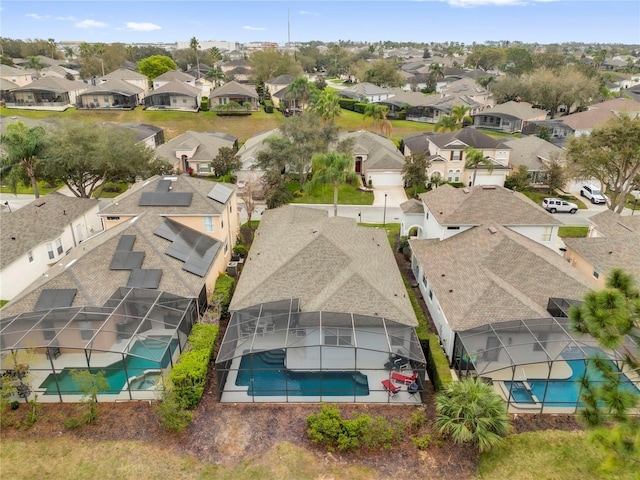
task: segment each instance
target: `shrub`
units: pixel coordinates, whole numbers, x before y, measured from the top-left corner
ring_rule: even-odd
[[[164,388],[161,401],[157,407],[157,412],[164,427],[168,430],[181,433],[185,431],[189,425],[193,417],[193,412],[180,407],[173,386],[168,378],[164,382]]]
[[[208,111],[209,109],[209,101],[208,97],[202,97],[200,106],[200,110],[204,111]]]
[[[243,244],[239,244],[235,246],[234,245],[233,252],[241,257],[246,257],[248,251],[247,247]]]
[[[358,102],[354,104],[353,112],[364,114],[364,112],[368,104],[360,102]]]
[[[415,437],[411,437],[411,439],[416,449],[421,450],[426,450],[428,447],[431,441],[431,435],[427,433],[423,435]]]
[[[16,410],[18,409],[20,404],[19,403],[17,400],[15,400],[10,403],[10,406],[12,410]]]
[[[269,113],[270,114],[274,112],[274,105],[272,100],[265,100],[264,103],[265,113]]]
[[[420,429],[426,425],[427,419],[423,411],[418,410],[413,412],[409,421],[408,424],[409,431],[412,433],[417,433]]]
[[[362,445],[371,450],[376,450],[380,448],[389,449],[400,442],[403,436],[404,424],[400,421],[396,419],[392,425],[383,416],[375,416],[366,424],[361,437]]]
[[[357,100],[346,98],[340,98],[338,104],[339,102],[340,107],[344,109],[353,111],[354,109],[354,105],[359,102],[355,101]]]
[[[216,281],[214,289],[212,301],[218,303],[219,303],[220,315],[223,316],[228,313],[228,309],[233,293],[235,286],[235,279],[225,274],[221,274]]]
[[[401,111],[397,113],[396,120],[406,120],[406,111]]]

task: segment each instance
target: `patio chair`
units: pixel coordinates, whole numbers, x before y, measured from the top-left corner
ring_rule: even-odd
[[[391,373],[391,380],[405,385],[409,385],[415,382],[418,375],[415,371],[410,375],[400,372],[395,372],[395,371]]]
[[[388,393],[390,397],[394,397],[395,396],[400,392],[401,388],[401,387],[392,383],[389,379],[386,379],[381,382],[384,388]]]

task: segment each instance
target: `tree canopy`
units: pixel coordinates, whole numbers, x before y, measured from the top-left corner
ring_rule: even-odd
[[[272,49],[265,49],[267,50],[257,51],[251,54],[249,61],[252,67],[252,74],[256,83],[264,82],[280,75],[290,75],[295,77],[302,74],[302,69],[293,56],[287,53]]]
[[[350,180],[354,180],[357,176],[353,171],[354,162],[352,156],[346,153],[329,152],[329,153],[318,154],[313,157],[312,167],[313,175],[308,185],[309,190],[319,184],[329,184],[333,186],[334,192],[334,216],[337,216],[338,194],[340,184]]]
[[[31,184],[36,198],[39,197],[37,178],[42,168],[42,156],[48,145],[48,137],[45,130],[41,126],[30,127],[19,121],[8,125],[5,133],[0,138],[0,142],[5,153],[0,161],[0,175],[8,177],[10,187],[15,194],[17,190],[17,184],[26,178]]]
[[[413,194],[416,195],[420,187],[425,187],[427,180],[427,170],[430,165],[425,152],[418,152],[410,156],[405,157],[405,163],[403,167],[403,177],[406,188],[413,188]]]
[[[142,59],[138,64],[138,72],[148,77],[150,81],[166,72],[177,69],[177,65],[172,58],[165,55],[155,55]]]

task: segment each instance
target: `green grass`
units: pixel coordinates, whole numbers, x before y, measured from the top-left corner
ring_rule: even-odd
[[[604,473],[599,468],[604,457],[601,451],[588,440],[588,434],[584,432],[546,431],[539,431],[510,436],[501,444],[482,456],[478,472],[480,480],[544,480],[548,479],[569,480],[630,480],[639,478],[640,469],[636,468],[616,473]]]
[[[333,186],[329,185],[318,185],[310,192],[300,192],[300,183],[292,182],[287,185],[287,187],[291,193],[297,192],[291,203],[316,204],[333,204]],[[338,194],[338,205],[373,205],[374,196],[372,192],[364,192],[359,190],[355,187],[347,184],[339,185]]]
[[[544,198],[552,197],[555,198],[560,198],[565,200],[576,204],[579,209],[587,209],[587,206],[579,199],[571,195],[562,195],[554,194],[552,195],[547,192],[534,191],[530,190],[526,190],[521,192],[521,193],[529,198],[537,204],[540,205]]]
[[[2,307],[10,301],[8,300],[0,300],[0,308]]]
[[[49,183],[44,181],[39,181],[38,184],[39,194],[42,195],[58,190],[62,185],[62,184],[54,186],[49,185]],[[26,194],[33,195],[34,192],[30,185],[24,185],[20,183],[17,186],[16,194]],[[0,184],[0,193],[7,194],[13,194],[9,186],[4,183]]]
[[[580,238],[587,237],[588,233],[589,227],[585,226],[560,226],[558,232],[558,236],[562,238]]]
[[[14,440],[2,441],[2,476],[16,480],[37,478],[70,479],[100,478],[105,480],[138,478],[151,479],[206,479],[227,480],[252,480],[258,478],[287,479],[347,478],[358,480],[378,478],[375,471],[354,462],[347,466],[327,463],[324,459],[295,445],[285,442],[276,446],[262,458],[248,459],[233,466],[222,466],[200,461],[191,456],[178,453],[173,448],[135,441],[108,441],[94,442],[64,437],[49,439],[18,441]]]

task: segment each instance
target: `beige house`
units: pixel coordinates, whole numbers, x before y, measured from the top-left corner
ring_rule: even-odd
[[[63,260],[74,248],[103,230],[102,220],[98,215],[99,206],[96,200],[70,197],[54,192],[37,199],[25,206],[11,211],[3,210],[0,216],[0,236],[1,240],[0,257],[0,299],[11,300],[23,290],[48,271],[50,267]]]
[[[255,87],[247,85],[243,85],[235,81],[231,81],[217,88],[209,94],[210,110],[223,110],[227,108],[231,105],[238,104],[239,106],[233,110],[239,109],[251,111],[255,111],[259,110],[259,98],[257,93]]]
[[[104,83],[110,80],[118,80],[123,81],[146,92],[148,92],[150,88],[149,83],[149,79],[144,75],[126,68],[121,68],[107,74],[99,79],[100,84]]]
[[[238,143],[238,139],[230,135],[218,132],[201,132],[187,131],[157,148],[157,155],[169,161],[174,167],[176,171],[188,173],[191,168],[194,173],[206,175],[213,173],[211,165],[212,160],[218,155],[220,148],[225,147],[237,149]]]
[[[6,65],[0,65],[0,78],[8,81],[20,87],[30,84],[33,80],[32,74],[31,72]]]
[[[535,108],[530,104],[526,102],[520,102],[510,101],[505,103],[497,105],[493,108],[484,110],[472,116],[474,121],[473,126],[480,127],[510,133],[522,132],[523,128],[530,122],[547,119],[547,112],[541,109]]]
[[[26,85],[10,91],[6,106],[9,108],[13,108],[37,110],[44,110],[63,111],[71,107],[76,106],[78,100],[78,96],[89,88],[89,85],[79,81],[73,81],[53,76],[41,78]]]
[[[152,91],[147,93],[144,99],[145,108],[153,110],[175,110],[197,112],[200,106],[202,98],[202,91],[199,87],[193,86],[189,83],[174,80],[163,84]]]
[[[155,78],[152,83],[153,85],[153,89],[156,90],[172,82],[179,82],[194,87],[196,86],[196,78],[188,74],[181,72],[177,70],[172,70],[161,75]]]
[[[111,79],[90,88],[78,96],[78,108],[93,109],[109,109],[130,110],[141,104],[144,97],[144,90],[123,80]]]

